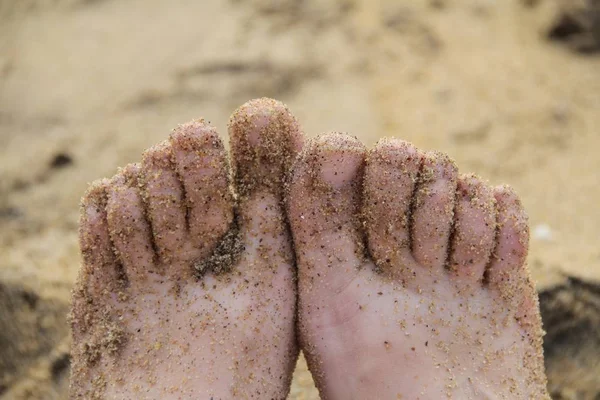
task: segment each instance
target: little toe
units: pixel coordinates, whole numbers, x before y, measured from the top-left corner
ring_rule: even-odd
[[[454,217],[455,196],[457,183],[457,167],[449,157],[441,153],[427,153],[424,158],[423,165],[417,184],[416,197],[413,208],[412,241],[413,256],[420,265],[436,270],[442,270],[446,264],[448,254],[450,234]]]
[[[227,157],[224,147],[215,129],[203,120],[197,120],[181,125],[173,131],[170,138],[173,154],[173,158],[176,170],[183,185],[187,206],[187,221],[191,243],[200,251],[199,257],[209,254],[223,236],[229,229],[233,220],[233,198],[229,186],[229,171]]]
[[[526,265],[526,258],[528,253],[529,231],[527,219],[520,200],[512,188],[504,185],[493,190],[497,201],[498,217],[498,230],[496,247],[487,272],[487,280],[491,288],[498,290],[502,297],[515,312],[517,318],[522,324],[529,325],[534,324],[539,326],[539,314],[537,304],[537,296]]]
[[[457,188],[457,195],[454,219],[454,231],[452,236],[449,265],[450,272],[461,282],[469,284],[473,282],[483,282],[485,268],[489,261],[493,250],[494,244],[496,225],[495,199],[491,188],[474,175],[464,175],[459,178]]]
[[[181,258],[184,254],[187,236],[186,211],[182,186],[172,163],[172,149],[170,143],[166,141],[147,150],[143,156],[140,178],[143,184],[143,192],[148,214],[159,256],[163,264],[167,264]]]
[[[309,141],[293,166],[287,197],[288,214],[299,266],[300,290],[319,288],[334,292],[345,286],[355,275],[351,270],[357,270],[362,263],[364,249],[360,227],[359,212],[365,148],[357,139],[341,133],[327,133]],[[333,266],[345,266],[345,271],[339,271]]]
[[[368,154],[365,172],[364,185],[363,214],[365,219],[369,250],[378,268],[392,276],[405,280],[405,276],[414,276],[415,272],[413,268],[414,262],[411,252],[411,246],[410,227],[412,219],[411,215],[415,185],[424,156],[410,143],[396,139],[382,139],[377,144]]]
[[[130,164],[121,170],[112,180],[108,189],[107,212],[107,218],[109,233],[118,257],[125,270],[128,279],[130,283],[145,281],[149,273],[156,272],[156,256],[152,241],[151,229],[145,215],[144,207],[139,190],[139,179],[140,167],[136,164]]]
[[[81,211],[79,233],[79,240],[83,263],[79,278],[78,287],[84,288],[93,297],[98,297],[106,293],[113,293],[121,281],[122,277],[122,272],[113,250],[109,234],[106,209],[107,203],[107,190],[110,181],[104,179],[92,183],[81,201]]]

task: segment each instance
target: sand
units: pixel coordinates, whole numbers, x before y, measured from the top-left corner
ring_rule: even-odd
[[[600,348],[593,333],[600,326],[597,306],[600,302],[600,209],[597,205],[600,134],[600,56],[595,52],[600,12],[563,11],[565,0],[375,1],[216,0],[163,2],[156,0],[0,0],[0,279],[0,397],[5,398],[65,399],[65,378],[68,366],[65,312],[80,261],[76,241],[79,198],[91,180],[114,174],[118,165],[139,160],[142,150],[165,138],[178,123],[205,116],[226,136],[229,113],[250,98],[268,96],[284,101],[301,121],[308,136],[331,130],[351,132],[370,146],[380,137],[394,135],[414,142],[418,147],[448,152],[463,172],[473,171],[495,184],[508,183],[519,193],[530,216],[532,236],[529,263],[542,298],[551,389],[556,399],[591,399],[599,393]],[[291,399],[318,399],[302,360],[291,391]],[[580,0],[575,5],[598,4],[596,0]]]

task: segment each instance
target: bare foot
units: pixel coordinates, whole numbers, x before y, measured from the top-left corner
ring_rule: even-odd
[[[237,198],[231,193],[227,155],[215,130],[201,119],[175,128],[169,140],[147,150],[140,165],[128,165],[110,180],[102,180],[93,184],[83,199],[80,235],[83,264],[74,294],[72,315],[73,357],[71,397],[85,399],[284,399],[287,395],[297,354],[295,338],[295,285],[292,250],[282,204],[282,183],[285,173],[301,146],[302,135],[297,122],[284,105],[267,98],[248,102],[235,112],[230,122],[231,145]]]
[[[382,140],[368,154],[357,140],[342,134],[327,134],[308,143],[294,167],[287,203],[299,270],[299,327],[300,341],[323,399],[548,399],[543,369],[542,332],[536,294],[525,265],[528,242],[527,220],[517,196],[507,187],[491,188],[473,175],[457,176],[456,166],[443,154],[421,152],[408,143],[397,140]]]

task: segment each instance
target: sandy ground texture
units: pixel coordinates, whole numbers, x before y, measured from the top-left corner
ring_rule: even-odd
[[[143,149],[165,138],[175,125],[204,115],[224,134],[228,113],[251,97],[270,96],[286,102],[302,122],[309,137],[327,130],[348,131],[370,145],[382,136],[393,135],[412,141],[419,147],[449,152],[463,171],[472,171],[496,183],[510,183],[522,197],[532,224],[530,265],[541,294],[543,316],[548,333],[545,344],[551,392],[556,399],[598,399],[600,387],[600,256],[599,159],[600,137],[600,6],[596,0],[463,0],[396,1],[312,0],[174,0],[0,0],[0,255],[0,399],[64,399],[69,365],[66,315],[71,287],[80,263],[76,240],[79,199],[89,181],[115,173],[116,166],[138,160]],[[318,399],[311,379],[301,359],[293,384],[290,399]]]

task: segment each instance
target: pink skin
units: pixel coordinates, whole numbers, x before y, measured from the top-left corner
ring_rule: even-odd
[[[323,135],[310,142],[295,163],[284,192],[284,178],[303,142],[297,122],[283,105],[267,98],[246,103],[231,116],[230,131],[235,184],[239,195],[237,208],[230,190],[227,156],[215,130],[200,120],[178,127],[168,140],[146,151],[141,163],[127,166],[112,179],[93,184],[82,202],[80,234],[83,264],[74,296],[72,319],[73,343],[72,398],[286,398],[295,360],[296,283],[293,272],[294,250],[298,267],[298,337],[323,399],[547,398],[541,350],[541,325],[535,292],[525,265],[528,236],[526,218],[516,194],[508,187],[490,188],[474,175],[459,175],[452,161],[440,153],[424,153],[401,140],[383,140],[368,154],[360,142],[341,133]],[[218,274],[209,270],[199,277],[193,266],[225,266],[232,268]],[[291,246],[283,204],[285,194],[295,249]],[[223,237],[235,226],[239,229],[239,246]],[[210,256],[220,247],[220,258]]]
[[[474,176],[458,176],[456,168],[447,157],[434,153],[424,154],[408,143],[397,140],[383,140],[369,153],[353,138],[340,134],[327,134],[309,143],[295,165],[288,200],[288,209],[299,270],[299,330],[301,343],[323,399],[420,399],[547,398],[541,350],[541,323],[535,295],[524,262],[527,251],[526,218],[514,193],[508,188],[490,188]]]
[[[291,243],[283,212],[281,188],[247,184],[236,208],[230,189],[227,156],[215,129],[200,120],[177,127],[168,141],[147,150],[141,164],[127,166],[112,179],[94,183],[82,201],[81,244],[84,262],[74,296],[72,317],[74,352],[71,398],[134,398],[138,399],[189,398],[283,399],[287,396],[298,351],[295,336],[295,314],[296,292]],[[267,99],[250,101],[235,112],[230,126],[237,183],[247,174],[261,180],[280,182],[303,138],[296,121],[283,104]],[[193,267],[207,260],[234,222],[236,218],[241,244],[230,271],[217,274],[209,271],[199,278]],[[252,159],[256,154],[268,153],[269,135],[276,135],[281,157],[262,160],[268,167],[259,169]]]

